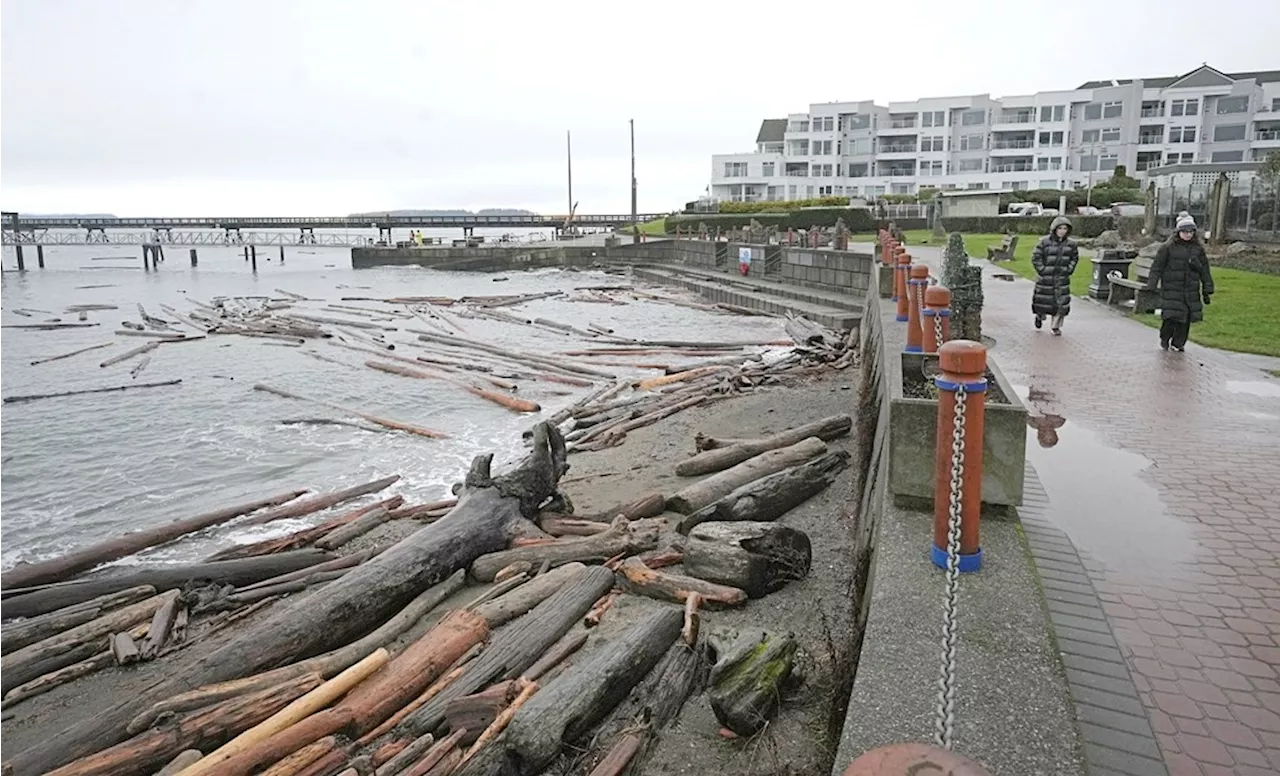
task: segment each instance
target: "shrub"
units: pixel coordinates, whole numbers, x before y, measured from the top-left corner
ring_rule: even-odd
[[[716,228],[727,229],[746,228],[753,220],[764,226],[776,226],[780,232],[789,229],[809,229],[815,227],[832,228],[838,219],[843,219],[846,227],[852,232],[874,232],[876,223],[869,210],[844,207],[822,207],[784,212],[757,212],[753,213],[683,214],[667,218],[665,227],[668,234],[674,233],[677,227],[684,231],[697,229],[700,223],[704,223],[713,233]]]
[[[1020,217],[956,217],[943,219],[944,228],[948,231],[967,233],[1028,234],[1043,235],[1048,233],[1054,216],[1024,216]],[[1098,216],[1069,216],[1072,223],[1072,236],[1079,238],[1093,238],[1113,227],[1113,219],[1109,214]]]
[[[753,202],[721,202],[718,209],[722,213],[778,213],[791,212],[798,209],[813,207],[848,207],[849,199],[845,197],[823,197],[801,200]]]
[[[791,212],[787,228],[795,229],[809,229],[815,227],[833,228],[838,219],[843,219],[846,228],[853,232],[875,232],[876,222],[871,212],[867,209],[842,207],[825,207],[823,208],[808,208]]]

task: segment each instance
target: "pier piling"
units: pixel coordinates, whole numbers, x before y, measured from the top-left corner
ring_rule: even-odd
[[[45,268],[43,245],[36,245],[37,254],[37,258],[38,268],[43,269]]]
[[[18,269],[20,271],[25,271],[25,267],[23,249],[21,245],[15,245],[16,256]]]
[[[256,246],[250,246],[248,249],[251,261],[251,266],[252,272],[256,274],[257,270],[257,259]]]
[[[190,264],[192,268],[197,267],[198,261],[197,253],[197,249],[191,248],[189,251]]]

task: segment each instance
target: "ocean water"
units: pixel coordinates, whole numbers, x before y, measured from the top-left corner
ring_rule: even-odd
[[[518,395],[540,402],[543,415],[518,415],[443,382],[378,373],[361,365],[371,356],[312,341],[301,348],[225,334],[156,348],[145,371],[131,379],[136,359],[101,369],[101,360],[148,341],[139,337],[112,336],[122,320],[138,321],[137,303],[162,319],[161,303],[185,312],[216,297],[280,295],[276,288],[320,300],[299,305],[296,311],[343,318],[340,312],[321,309],[345,296],[464,295],[515,294],[628,282],[611,274],[554,270],[498,275],[447,273],[412,267],[352,270],[346,248],[289,248],[284,266],[275,260],[277,248],[259,252],[259,273],[252,274],[238,249],[201,247],[198,269],[190,268],[185,248],[172,248],[158,271],[143,272],[138,246],[47,247],[45,271],[35,270],[34,249],[27,248],[27,273],[5,271],[0,278],[0,318],[6,324],[31,324],[51,317],[74,323],[78,316],[62,312],[67,305],[114,304],[120,309],[88,313],[96,327],[58,331],[3,330],[0,334],[0,395],[50,393],[181,378],[177,386],[7,404],[0,411],[0,566],[49,558],[112,536],[298,487],[322,493],[395,473],[403,478],[379,497],[402,493],[409,504],[446,497],[475,454],[494,451],[497,469],[523,456],[522,431],[594,389],[521,381]],[[649,301],[611,305],[552,298],[503,309],[528,318],[543,317],[584,328],[590,323],[605,324],[627,337],[702,340],[773,340],[786,336],[775,319],[725,316]],[[281,535],[318,521],[313,517],[254,527],[223,525],[120,562],[125,564],[190,561],[229,545]],[[281,425],[283,419],[339,417],[343,414],[251,390],[257,383],[449,433],[450,439],[435,440],[399,433],[373,433],[341,426]],[[585,340],[520,325],[455,317],[471,337],[515,350],[547,354],[593,346]],[[384,334],[402,356],[425,355],[431,348],[403,330]],[[112,340],[116,345],[34,367],[35,360]],[[619,376],[647,376],[655,372],[596,365]],[[354,365],[348,368],[311,358],[307,350]],[[4,248],[3,267],[15,267],[13,248]],[[385,324],[426,328],[419,320]],[[22,309],[45,311],[26,318],[12,311]],[[375,308],[378,302],[345,302]]]

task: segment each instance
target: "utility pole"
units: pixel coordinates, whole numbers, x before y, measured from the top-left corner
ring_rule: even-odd
[[[568,183],[568,207],[569,205],[568,216],[572,221],[573,213],[572,173],[571,144],[571,132],[566,129],[567,159]]]
[[[630,119],[631,171],[631,220],[633,235],[633,243],[639,243],[640,239],[639,228],[637,216],[637,184],[635,168],[635,142],[634,119]]]

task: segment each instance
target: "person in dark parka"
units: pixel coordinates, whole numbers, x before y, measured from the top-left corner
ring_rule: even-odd
[[[1073,226],[1065,216],[1058,216],[1052,221],[1050,233],[1041,239],[1033,250],[1032,263],[1037,275],[1032,302],[1035,327],[1041,328],[1046,317],[1052,317],[1052,333],[1059,336],[1064,318],[1069,314],[1071,301],[1070,282],[1079,260],[1078,245],[1069,237]]]
[[[1209,305],[1214,286],[1206,252],[1198,239],[1196,224],[1189,215],[1182,215],[1177,222],[1175,236],[1160,248],[1153,261],[1147,283],[1147,290],[1159,290],[1161,318],[1160,341],[1161,349],[1183,352],[1188,338],[1191,323],[1203,320],[1203,305]]]

